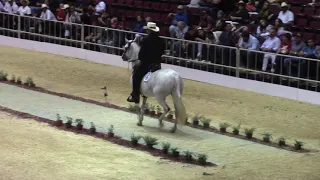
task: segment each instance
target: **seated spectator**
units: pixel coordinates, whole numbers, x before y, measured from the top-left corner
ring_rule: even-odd
[[[188,24],[188,19],[186,10],[183,9],[185,8],[181,5],[179,5],[177,9],[177,12],[175,13],[170,13],[168,16],[172,18],[173,17],[172,23],[169,28],[170,36],[170,37],[174,37],[175,36],[175,32],[178,27],[177,26],[177,22],[182,21],[186,24]]]
[[[219,37],[219,45],[228,46],[234,47],[235,46],[234,41],[234,35],[232,31],[232,27],[230,23],[229,23],[225,24],[225,25],[221,34]]]
[[[58,17],[56,17],[58,21],[63,21],[64,23],[65,19],[65,10],[64,6],[65,8],[64,4],[61,3],[59,6],[58,10],[57,8],[57,12],[56,16]]]
[[[280,55],[288,55],[291,50],[291,44],[292,46],[291,38],[291,34],[287,33],[281,36],[281,42],[280,47],[277,52],[277,54],[279,54],[276,58],[276,71],[280,70],[281,71],[283,59],[286,57]]]
[[[143,33],[145,32],[143,27],[147,24],[143,21],[143,20],[141,16],[137,16],[137,21],[134,26],[132,30],[134,32]]]
[[[15,0],[7,0],[5,3],[4,8],[4,12],[11,14],[18,14],[18,11],[19,7],[16,3]]]
[[[22,5],[19,7],[18,12],[20,16],[31,16],[31,10],[28,6],[29,1],[27,0],[22,0],[21,3]]]
[[[199,8],[200,7],[199,2],[202,0],[191,0],[189,4],[187,6],[190,8]]]
[[[266,36],[265,36],[267,32],[271,29],[269,28],[272,28],[272,25],[268,25],[266,20],[262,19],[261,21],[260,19],[260,24],[257,29],[256,31],[256,35],[258,39],[262,42],[266,39]]]
[[[66,3],[64,7],[66,11],[66,16],[64,26],[65,24],[65,33],[64,35],[66,38],[70,38],[71,35],[74,38],[72,39],[76,39],[77,34],[80,33],[77,31],[81,30],[75,25],[71,23],[75,23],[80,24],[81,22],[80,15],[75,11],[75,7],[73,6],[69,7]]]
[[[54,14],[53,14],[51,10],[49,10],[48,6],[46,4],[42,4],[41,8],[42,10],[40,17],[40,19],[49,20],[51,21],[40,21],[40,22],[42,33],[49,34],[49,33],[55,36],[57,36],[59,35],[54,33],[59,32],[61,31],[55,31],[57,30],[53,28],[57,27],[54,25],[56,20],[56,18]],[[39,30],[39,24],[36,24],[36,32],[40,31]]]
[[[271,28],[269,31],[269,36],[264,42],[261,47],[261,50],[264,52],[268,52],[270,53],[265,53],[263,59],[262,71],[266,71],[269,60],[271,59],[272,65],[271,72],[274,72],[275,70],[275,65],[276,55],[274,54],[268,54],[271,53],[276,53],[280,47],[281,42],[279,38],[276,35],[276,30],[275,28]]]
[[[284,61],[284,65],[285,69],[289,76],[293,75],[294,76],[304,78],[302,77],[306,77],[306,71],[307,65],[306,60],[301,59],[297,58],[286,58]],[[298,49],[303,48],[300,52],[290,52],[300,57],[310,58],[315,59],[318,57],[319,53],[317,50],[313,39],[309,39],[308,42],[308,46],[305,46],[300,42],[297,46],[295,50],[300,50]],[[299,67],[298,68],[298,72],[296,73],[292,73],[291,70],[291,65]],[[299,39],[298,40],[299,42],[300,34],[297,34],[295,38]]]
[[[202,42],[197,44],[197,48],[195,48],[195,49],[197,53],[196,59],[197,58],[199,60],[201,60],[202,56],[202,48],[203,44],[201,44],[206,42],[206,33],[204,33],[208,31],[206,31],[200,27],[198,27],[198,35],[195,40],[199,42]]]
[[[31,16],[31,10],[28,5],[29,1],[27,0],[22,0],[21,3],[22,5],[19,7],[18,12],[21,17],[20,22],[21,22],[20,27],[23,30],[28,31],[29,27],[29,19],[24,18],[23,16]]]
[[[248,0],[248,3],[246,5],[246,9],[250,12],[255,12],[256,10],[255,4],[254,0]]]
[[[42,4],[41,8],[42,10],[40,17],[41,19],[52,20],[57,20],[55,16],[52,12],[48,7],[46,4]]]
[[[281,11],[279,12],[278,19],[280,19],[282,22],[284,26],[289,27],[293,25],[294,19],[294,15],[288,8],[288,6],[286,2],[282,2],[281,5]]]
[[[194,43],[183,41],[181,46],[184,53],[186,50],[186,58],[191,59],[193,58],[191,57],[195,57],[194,55],[194,51],[196,43]],[[197,26],[195,25],[190,27],[189,26],[187,33],[185,35],[185,40],[192,41],[196,41],[197,36],[198,38],[198,33]],[[184,55],[183,53],[182,55]]]
[[[87,25],[91,25],[92,24],[91,19],[91,17],[89,13],[88,14],[88,10],[87,8],[83,8],[82,12],[83,10],[83,12],[80,17],[82,24],[84,24],[85,25],[84,27],[84,37],[87,37],[88,36],[90,31],[90,27],[89,26],[85,26]]]
[[[4,5],[0,0],[0,12],[4,12]]]
[[[229,23],[225,24],[225,25],[221,34],[219,37],[219,45],[234,47],[235,47],[235,41],[234,43],[235,36],[234,32],[232,30],[232,25]],[[235,65],[235,61],[230,61],[236,58],[234,58],[235,54],[235,50],[224,47],[218,47],[217,50],[217,55],[218,59],[220,59],[222,64],[229,65],[229,66],[234,65]]]
[[[243,31],[241,34],[241,36],[238,42],[238,47],[244,49],[250,50],[254,50],[258,51],[260,47],[260,44],[257,38],[250,34],[249,31]],[[256,53],[256,52],[240,50],[240,65],[243,65],[248,68],[252,68],[255,67]]]
[[[183,21],[179,21],[177,24],[178,28],[175,32],[175,36],[174,37],[178,39],[183,39],[185,38],[185,34],[187,33],[189,28]],[[173,43],[172,54],[175,56],[177,56],[181,54],[182,53],[181,51],[182,41],[178,40]]]
[[[222,0],[199,0],[201,1],[197,3],[202,7],[207,8],[214,8],[218,7]]]
[[[145,23],[152,22],[152,18],[148,16],[148,17],[145,18]]]
[[[215,34],[211,31],[210,31],[206,33],[206,36],[205,43],[209,43],[206,45],[203,45],[201,53],[202,54],[202,58],[203,60],[201,61],[208,62],[214,62],[215,60],[215,46],[211,45],[207,45],[209,44],[217,44],[217,39]]]
[[[104,0],[97,0],[98,3],[96,5],[94,9],[90,4],[89,9],[92,10],[94,13],[94,15],[99,17],[100,16],[105,12],[107,11],[106,7],[107,8],[105,1],[104,3]]]
[[[262,9],[260,11],[258,16],[260,20],[264,19],[265,20],[268,22],[271,22],[274,17],[274,15],[270,10],[270,3],[267,1],[266,0],[263,4]]]
[[[208,32],[206,31],[211,31],[213,27],[213,21],[212,17],[208,14],[208,12],[204,10],[203,12],[202,10],[202,16],[200,18],[199,27],[201,27],[204,31]]]
[[[110,28],[111,24],[111,20],[110,16],[107,12],[103,12],[103,14],[97,18],[97,26],[106,27]]]
[[[230,19],[235,22],[237,22],[241,24],[245,24],[249,23],[250,17],[250,16],[248,12],[245,8],[245,3],[243,1],[239,1],[238,6],[238,11],[234,13],[231,13],[230,15]]]

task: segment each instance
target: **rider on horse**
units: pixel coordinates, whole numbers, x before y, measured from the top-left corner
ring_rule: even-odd
[[[159,37],[159,33],[160,29],[155,25],[157,24],[153,22],[149,22],[146,24],[148,25],[143,27],[146,31],[148,35],[142,40],[141,44],[141,48],[139,52],[138,58],[140,61],[140,65],[134,71],[133,78],[132,76],[133,82],[133,90],[131,94],[127,100],[129,102],[139,103],[140,99],[140,88],[141,82],[144,76],[150,71],[151,71],[151,66],[158,65],[159,68],[161,68],[161,57],[164,53],[165,49],[165,44],[164,40]]]

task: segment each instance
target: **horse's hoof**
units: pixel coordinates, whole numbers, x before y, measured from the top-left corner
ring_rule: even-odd
[[[159,127],[162,128],[164,126],[163,122],[159,122]]]
[[[142,126],[142,122],[138,122],[137,125],[138,126]]]
[[[169,131],[172,133],[175,133],[176,129],[177,128],[173,128]]]

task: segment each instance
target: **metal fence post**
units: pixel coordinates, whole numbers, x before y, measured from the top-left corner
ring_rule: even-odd
[[[20,40],[21,36],[21,17],[19,14],[18,19],[18,25],[17,23],[18,27],[17,25],[18,30],[17,28],[18,32],[18,37]]]
[[[240,50],[238,47],[236,50],[236,77],[239,77],[240,75],[240,71],[239,73],[240,69],[239,71],[240,65]]]
[[[81,48],[84,49],[84,24],[81,24]]]

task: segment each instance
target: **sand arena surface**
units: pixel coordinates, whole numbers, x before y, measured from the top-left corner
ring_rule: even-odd
[[[216,126],[220,122],[228,122],[234,125],[240,122],[246,127],[257,127],[256,137],[261,137],[261,133],[268,132],[273,133],[274,139],[280,136],[288,137],[291,141],[297,139],[306,142],[308,148],[320,148],[320,132],[318,128],[320,124],[317,117],[320,115],[319,106],[278,98],[207,84],[185,80],[185,85],[183,97],[188,113],[192,114],[196,113],[200,113],[212,118],[213,120],[212,124]],[[101,101],[103,100],[103,92],[99,89],[107,84],[109,95],[108,101],[118,105],[127,106],[126,98],[130,92],[129,76],[126,69],[82,61],[66,57],[9,47],[0,46],[0,58],[1,68],[10,74],[14,74],[17,76],[32,76],[36,84],[47,89]],[[248,156],[241,157],[242,161],[222,167],[214,168],[216,179],[234,179],[237,177],[241,179],[317,179],[320,175],[320,158],[319,153],[309,155],[292,153],[280,153],[279,155],[275,154],[267,154],[260,158]],[[11,168],[6,174],[18,173],[22,176],[24,171]],[[15,162],[20,167],[25,166],[17,161],[8,159],[7,163],[11,164]],[[17,141],[25,136],[21,133],[16,137]],[[64,170],[61,175],[66,174],[65,178],[69,177],[69,173]],[[25,161],[35,162],[34,157]],[[9,154],[13,152],[6,151],[0,154]],[[82,174],[83,169],[78,168],[79,174]],[[198,176],[185,176],[191,179]],[[71,164],[66,163],[65,167],[72,166]],[[160,175],[153,174],[160,179],[162,179]],[[0,128],[6,127],[2,122]],[[65,153],[71,153],[72,152],[61,150]],[[106,156],[113,156],[110,154],[102,154]],[[169,104],[173,107],[169,97]],[[180,174],[181,170],[173,174]],[[9,140],[8,144],[15,143]],[[154,104],[154,100],[149,100]],[[54,144],[59,143],[56,140]],[[87,152],[82,153],[85,156]],[[82,149],[78,151],[86,151]]]

